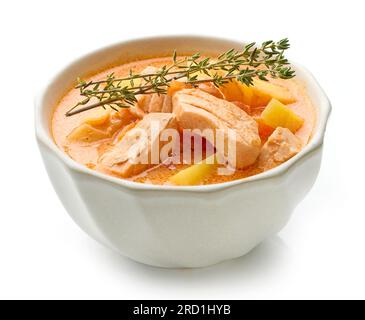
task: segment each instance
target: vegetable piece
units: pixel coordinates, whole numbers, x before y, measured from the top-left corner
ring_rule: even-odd
[[[237,85],[241,91],[242,97],[241,101],[245,104],[252,106],[256,106],[255,99],[255,95],[253,86],[248,86],[242,83],[238,82],[237,81]]]
[[[219,90],[225,100],[230,101],[243,101],[243,96],[242,91],[240,88],[240,83],[235,79],[230,79],[225,83],[219,86]],[[213,72],[220,76],[224,77],[225,73],[225,72],[221,70],[217,70]],[[208,77],[203,77],[204,80]],[[211,77],[214,74],[212,73]]]
[[[215,155],[212,155],[204,160],[185,169],[180,171],[169,179],[169,183],[170,182],[176,185],[186,186],[199,184],[204,178],[213,172],[216,166],[215,164],[216,160]]]
[[[108,133],[102,130],[97,129],[92,126],[88,124],[84,123],[77,127],[73,130],[71,132],[67,137],[70,141],[88,142],[92,142],[103,139],[110,137]]]
[[[80,125],[72,130],[70,134],[67,137],[69,141],[76,142],[94,142],[98,140],[110,138],[114,135],[116,131],[132,123],[137,118],[127,109],[122,109],[117,112],[110,109],[100,109],[94,109],[88,117],[82,121]]]
[[[295,101],[294,97],[292,95],[288,89],[272,83],[258,79],[253,79],[253,86],[248,86],[235,80],[229,82],[220,87],[220,89],[224,95],[225,99],[229,101],[240,101],[247,105],[254,106],[264,106],[268,104],[273,97],[283,103],[291,103]]]
[[[84,119],[83,123],[88,124],[92,126],[98,126],[102,125],[109,120],[110,116],[110,109],[99,108],[91,111],[89,116]]]
[[[191,87],[192,86],[190,86],[183,82],[177,81],[172,81],[171,85],[169,86],[167,90],[167,94],[170,96],[172,96],[178,91]]]
[[[261,139],[265,141],[274,131],[275,129],[272,127],[266,124],[265,123],[261,117],[256,117],[254,118],[258,125],[258,129],[259,133]]]
[[[273,98],[262,113],[261,117],[265,124],[274,128],[281,127],[287,128],[294,133],[303,125],[304,121],[302,118],[297,115],[283,104],[279,101]]]
[[[253,90],[255,95],[259,98],[258,100],[261,105],[265,105],[273,98],[285,104],[287,104],[295,102],[295,99],[287,88],[271,83],[271,82],[258,79],[253,79],[253,85],[254,83]]]
[[[250,104],[244,101],[244,97],[241,89],[240,88],[240,84],[235,80],[231,80],[226,83],[220,86],[219,85],[219,89],[223,95],[225,100],[230,101],[241,101],[247,104]]]

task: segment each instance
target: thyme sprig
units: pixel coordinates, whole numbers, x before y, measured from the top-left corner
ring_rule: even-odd
[[[289,40],[285,38],[277,42],[271,40],[263,42],[258,48],[255,42],[245,45],[241,51],[233,49],[227,51],[215,58],[205,57],[198,53],[188,57],[178,58],[176,51],[174,51],[171,64],[163,66],[153,73],[134,73],[131,69],[128,77],[118,78],[112,73],[102,80],[94,81],[86,81],[79,78],[77,87],[83,99],[65,113],[67,117],[98,107],[109,107],[115,110],[119,108],[127,108],[136,103],[138,95],[147,94],[166,94],[171,82],[179,80],[194,87],[201,83],[209,82],[218,87],[234,79],[248,86],[253,85],[254,77],[267,81],[269,76],[273,78],[289,79],[294,77],[295,73],[283,53],[290,47]],[[204,74],[203,78],[199,77]]]

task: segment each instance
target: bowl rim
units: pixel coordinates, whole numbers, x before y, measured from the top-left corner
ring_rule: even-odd
[[[332,109],[331,104],[327,96],[311,72],[301,65],[292,61],[291,63],[295,69],[299,70],[304,76],[314,87],[320,103],[315,105],[319,109],[316,126],[316,131],[311,138],[308,144],[296,155],[290,159],[276,167],[267,171],[248,177],[236,180],[220,183],[207,185],[185,186],[176,186],[145,184],[111,176],[91,169],[79,163],[72,159],[57,146],[50,134],[49,121],[45,124],[42,118],[42,114],[45,104],[43,103],[45,95],[53,83],[67,70],[78,64],[85,59],[128,43],[144,41],[175,40],[205,40],[237,43],[246,43],[243,41],[239,41],[235,39],[198,35],[169,35],[165,36],[156,36],[135,38],[128,40],[123,40],[91,51],[82,55],[68,63],[51,77],[36,96],[35,101],[35,128],[37,140],[49,149],[60,160],[70,169],[76,172],[85,174],[100,179],[105,180],[116,186],[122,187],[133,190],[155,191],[194,192],[209,192],[221,190],[240,185],[245,185],[252,182],[266,180],[283,175],[301,159],[309,155],[322,146],[328,120]]]

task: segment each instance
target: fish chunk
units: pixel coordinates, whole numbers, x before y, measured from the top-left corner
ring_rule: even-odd
[[[156,94],[144,94],[139,96],[137,100],[138,100],[138,107],[142,109],[143,111],[147,113],[162,112],[167,113],[172,112],[172,108],[171,97],[168,96],[163,94],[159,94],[155,93]],[[145,74],[145,75],[154,73],[159,70],[155,67],[149,66],[142,71],[141,74]]]
[[[225,100],[218,98],[199,89],[185,89],[176,93],[173,97],[173,111],[176,116],[179,127],[183,129],[198,129],[202,131],[206,129],[212,129],[215,133],[219,128],[224,134],[224,146],[219,145],[210,137],[203,136],[216,148],[217,152],[225,157],[229,164],[239,169],[247,167],[255,162],[260,152],[261,142],[258,132],[258,126],[254,119],[241,109],[234,104]],[[228,153],[229,136],[228,129],[232,129],[236,134],[235,142],[236,154],[232,156]]]
[[[157,163],[153,163],[151,154],[152,150],[160,150],[168,142],[160,142],[160,136],[164,129],[177,129],[175,117],[172,113],[151,113],[144,116],[144,118],[135,126],[127,132],[124,135],[121,140],[117,143],[108,151],[100,157],[99,162],[102,170],[127,178],[131,177],[140,173],[155,165]],[[167,159],[160,159],[160,152],[157,155],[157,161],[162,162]],[[152,127],[157,131],[152,135]]]
[[[187,79],[182,77],[179,81],[175,80],[171,83],[167,94],[145,94],[138,96],[138,107],[146,113],[157,112],[163,112],[167,113],[172,112],[172,96],[177,92],[186,88],[192,87],[183,82]],[[223,98],[222,94],[213,84],[209,83],[203,83],[199,85],[199,89],[208,93],[218,98]],[[157,72],[158,68],[151,66],[149,66],[142,71],[141,74],[152,74]],[[165,78],[169,79],[170,77],[168,76]]]
[[[261,151],[258,161],[258,167],[265,171],[273,168],[277,166],[286,161],[295,155],[301,150],[302,145],[300,139],[293,134],[290,130],[286,128],[278,127],[270,136],[267,141],[264,145]]]

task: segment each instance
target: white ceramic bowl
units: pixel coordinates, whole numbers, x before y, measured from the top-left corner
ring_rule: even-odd
[[[52,79],[36,101],[36,134],[42,156],[50,178],[65,208],[77,224],[92,237],[106,246],[132,259],[150,265],[166,267],[200,267],[210,265],[246,254],[266,238],[279,232],[287,222],[294,209],[309,191],[317,176],[320,166],[324,134],[331,107],[328,99],[312,75],[304,68],[294,63],[298,78],[306,83],[308,92],[317,110],[318,120],[312,140],[298,155],[276,168],[261,174],[244,179],[220,184],[205,186],[178,187],[146,185],[115,178],[89,169],[73,161],[55,145],[50,132],[50,118],[55,104],[67,91],[74,82],[77,76],[81,76],[118,62],[123,62],[141,57],[171,54],[174,48],[181,53],[189,53],[198,51],[209,53],[242,47],[242,43],[228,40],[206,37],[183,36],[148,38],[122,42],[94,52],[77,60],[65,68]]]

